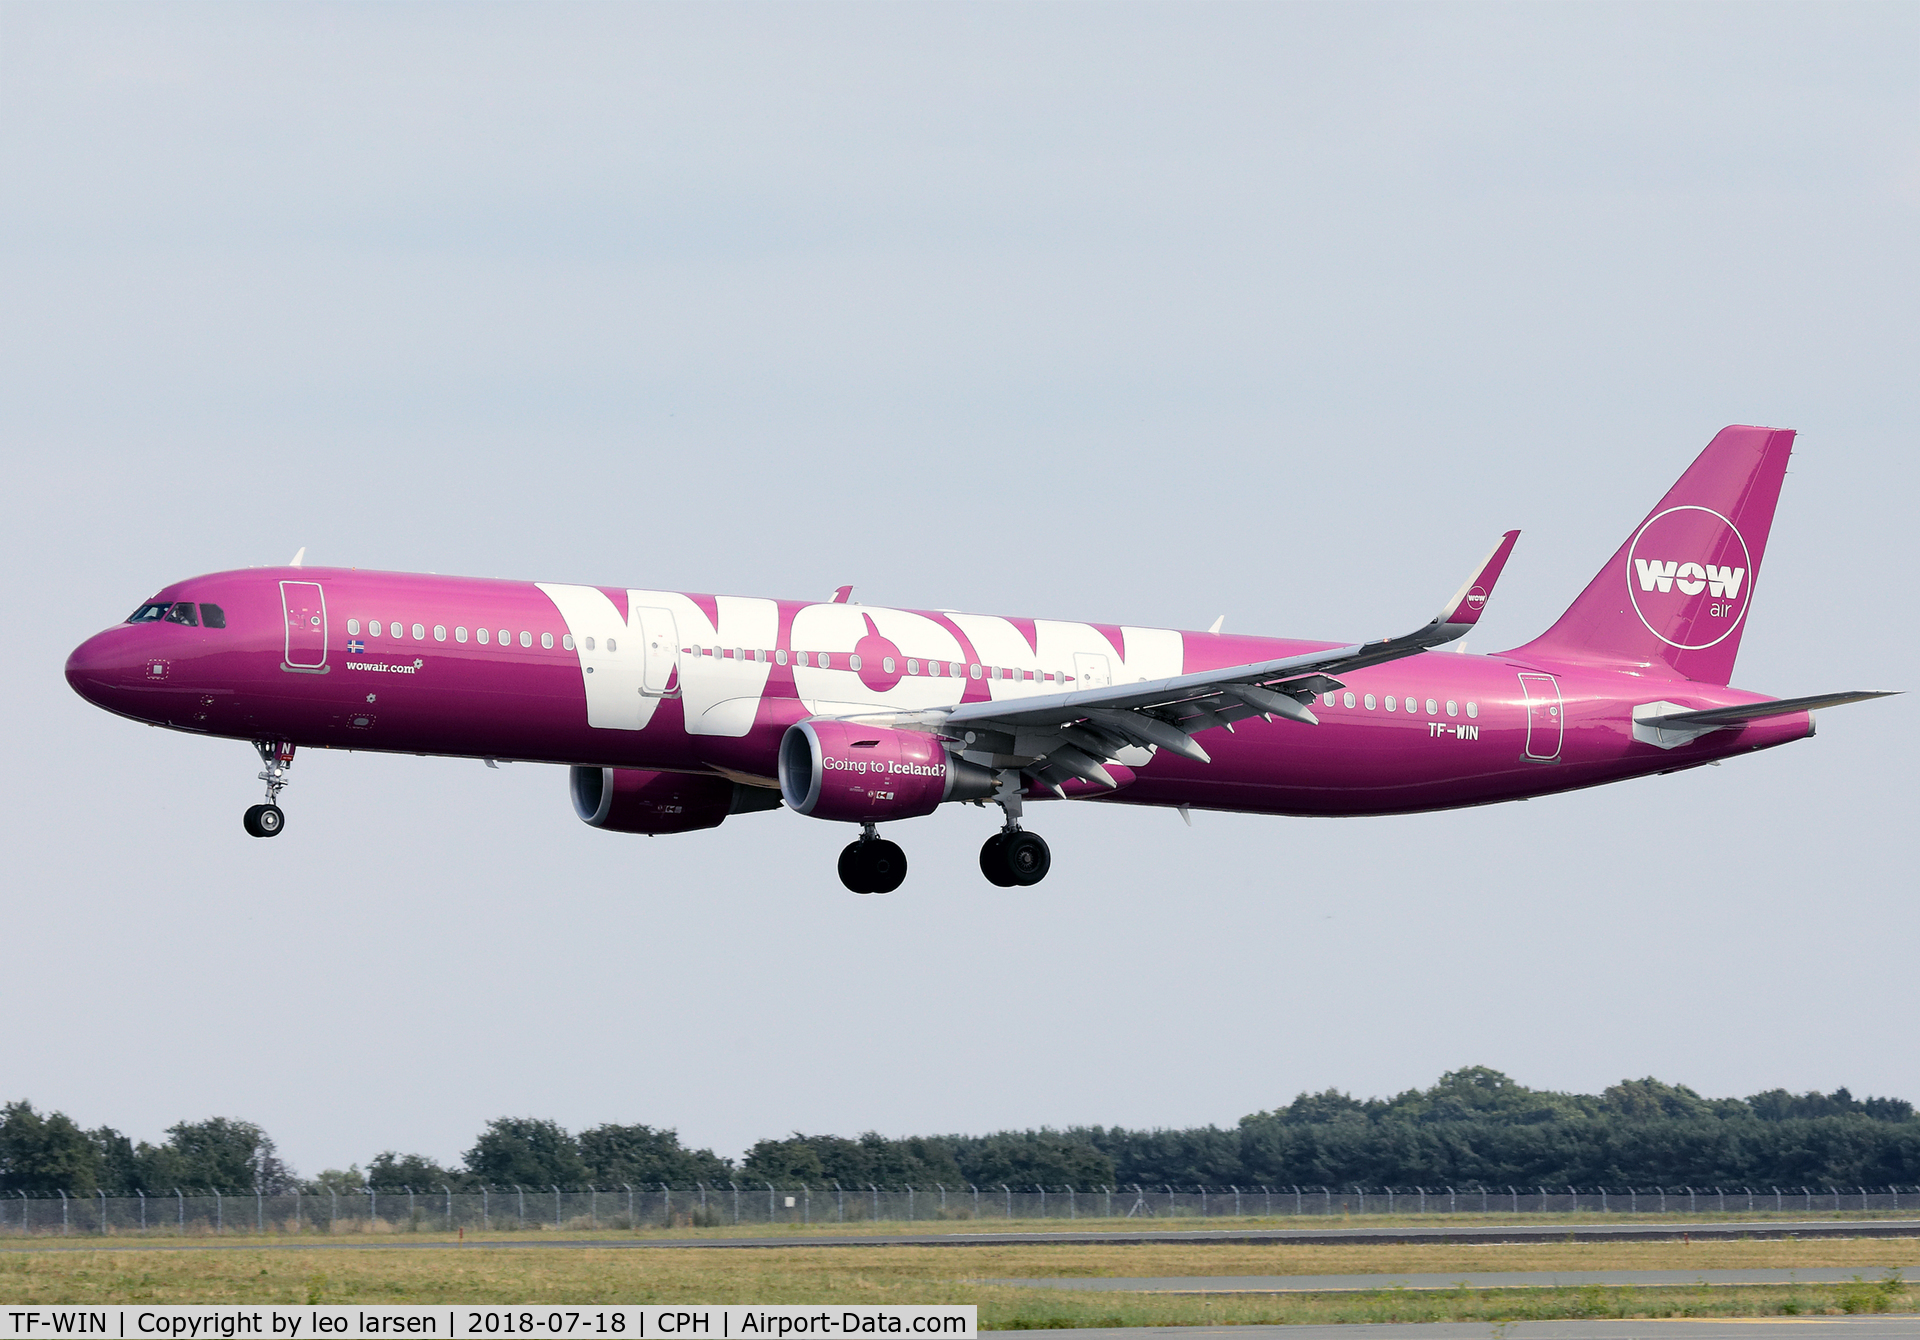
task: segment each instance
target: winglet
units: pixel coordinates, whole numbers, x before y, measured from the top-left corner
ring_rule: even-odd
[[[297,568],[303,566],[304,558],[306,550],[306,546],[301,546],[297,551],[291,560],[289,566]]]
[[[1505,533],[1488,556],[1429,625],[1436,632],[1444,631],[1446,635],[1439,641],[1447,641],[1463,636],[1476,624],[1517,541],[1520,531],[1514,530]]]
[[[837,587],[830,603],[844,604],[849,603],[853,589],[851,585]]]

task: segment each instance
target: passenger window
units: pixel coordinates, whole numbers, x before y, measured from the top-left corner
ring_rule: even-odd
[[[1348,691],[1343,695],[1343,706],[1349,709],[1355,707],[1356,703],[1355,693]]]
[[[349,619],[347,623],[347,631],[350,636],[359,636],[361,629],[359,619]]]
[[[1466,705],[1467,716],[1471,719],[1477,719],[1478,713],[1477,701],[1469,700]]]
[[[1396,697],[1393,695],[1387,695],[1384,699],[1384,710],[1390,713],[1396,711]]]
[[[1446,709],[1448,717],[1457,717],[1458,713],[1458,703],[1454,700],[1448,700],[1446,703]]]
[[[520,645],[524,648],[530,648],[533,644],[532,634],[528,631],[522,630],[519,635],[519,639]]]
[[[982,674],[982,667],[976,663],[969,666],[969,673],[971,677],[977,680],[981,678]]]
[[[779,665],[785,666],[788,662],[788,655],[786,649],[776,649],[775,654],[775,662]]]
[[[563,649],[569,651],[575,650],[575,643],[572,634],[563,634],[561,640]]]
[[[554,644],[551,633],[543,632],[540,638],[542,649],[551,649]]]
[[[435,625],[433,629],[434,637],[436,641],[442,642],[446,641],[447,635],[447,628],[443,625]]]
[[[189,626],[198,626],[198,620],[193,602],[180,601],[174,602],[166,616],[168,622]]]
[[[1365,708],[1370,711],[1375,709],[1376,703],[1375,695],[1367,694],[1364,699]]]
[[[469,639],[469,634],[466,626],[456,626],[455,631],[455,637],[457,642],[461,644],[467,643]]]
[[[369,635],[377,637],[382,635],[382,623],[378,620],[369,621],[368,628]]]
[[[224,611],[220,606],[203,602],[200,607],[203,625],[208,628],[219,629],[224,629],[226,625]]]
[[[862,659],[857,653],[850,656],[850,668],[855,671],[862,670]]]
[[[882,667],[884,673],[891,674],[895,673],[896,669],[896,663],[893,657],[884,657]]]
[[[809,653],[804,651],[796,652],[795,660],[795,664],[800,667],[808,667],[810,664]]]
[[[609,653],[613,653],[617,652],[617,640],[611,637],[607,639],[606,649]]]
[[[1436,700],[1428,699],[1425,703],[1426,713],[1430,716],[1437,715],[1438,707]]]
[[[584,638],[584,646],[586,650],[591,651],[595,650],[596,646],[595,639],[591,636]]]
[[[423,625],[415,622],[412,626],[412,637],[416,640],[423,640],[425,636],[425,629]]]
[[[827,669],[831,668],[831,659],[830,654],[824,652],[819,654],[818,659],[818,664],[819,668]]]
[[[486,628],[482,627],[476,630],[477,641],[481,646],[489,645],[490,639],[490,632]]]
[[[1323,701],[1325,706],[1332,707],[1336,704],[1337,696],[1335,692],[1328,692],[1324,694]]]

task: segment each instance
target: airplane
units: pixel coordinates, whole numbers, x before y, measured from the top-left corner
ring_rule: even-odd
[[[253,742],[266,800],[245,810],[245,832],[272,838],[286,825],[279,799],[299,747],[562,764],[577,817],[604,831],[656,835],[714,828],[729,817],[780,808],[860,830],[839,858],[839,878],[854,893],[892,893],[907,875],[905,852],[876,828],[956,803],[997,806],[1002,823],[980,849],[980,872],[997,887],[1038,885],[1052,866],[1047,842],[1023,825],[1026,805],[1053,799],[1298,816],[1389,815],[1512,801],[1709,764],[1813,735],[1812,710],[1888,695],[1858,690],[1779,699],[1729,687],[1795,432],[1737,425],[1720,432],[1545,634],[1493,655],[1438,651],[1475,628],[1520,533],[1509,530],[1433,619],[1409,633],[1365,643],[1328,643],[1080,622],[864,606],[844,586],[823,603],[303,566],[226,571],[173,583],[70,654],[65,676],[81,697],[119,716],[188,733]]]

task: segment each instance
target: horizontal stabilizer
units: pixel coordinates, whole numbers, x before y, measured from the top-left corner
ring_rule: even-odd
[[[1646,719],[1663,729],[1686,728],[1696,729],[1729,726],[1769,717],[1842,705],[1894,695],[1896,691],[1853,691],[1665,714]]]

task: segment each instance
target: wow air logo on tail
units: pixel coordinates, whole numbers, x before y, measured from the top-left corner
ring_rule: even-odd
[[[1688,505],[1661,511],[1645,523],[1629,545],[1626,578],[1630,597],[1640,621],[1661,641],[1681,650],[1703,650],[1721,641],[1737,629],[1749,602],[1753,564],[1745,540],[1730,520],[1708,508]]]

